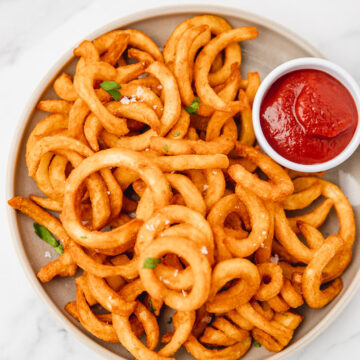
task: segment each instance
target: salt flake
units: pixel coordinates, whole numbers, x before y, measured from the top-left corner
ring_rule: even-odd
[[[140,97],[144,94],[144,90],[139,86],[137,88],[136,96],[139,97]]]
[[[207,255],[208,253],[207,247],[206,246],[202,246],[201,251],[201,253]]]
[[[145,227],[147,230],[151,230],[151,231],[155,230],[154,225],[152,224],[146,224]]]
[[[125,96],[121,98],[120,103],[125,104],[129,104],[130,103],[130,99],[126,96]]]

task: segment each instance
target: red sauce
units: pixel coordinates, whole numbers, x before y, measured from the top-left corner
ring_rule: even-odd
[[[317,70],[306,70],[293,71],[283,76],[272,85],[262,102],[260,110],[260,121],[263,132],[267,140],[274,150],[287,159],[297,163],[306,164],[312,164],[325,162],[337,156],[349,143],[355,131],[358,120],[358,115],[355,103],[349,91],[337,80],[327,73]]]

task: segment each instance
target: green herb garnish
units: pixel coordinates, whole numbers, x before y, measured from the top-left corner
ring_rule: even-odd
[[[150,269],[155,269],[157,265],[161,263],[161,259],[157,258],[151,258],[147,257],[144,262],[143,267],[143,268]]]
[[[168,147],[167,143],[164,147],[164,150],[167,154],[168,152]]]
[[[87,239],[87,236],[80,236],[81,239]]]
[[[59,255],[63,254],[64,250],[64,249],[60,242],[57,240],[55,238],[49,231],[47,228],[35,222],[33,225],[36,235],[40,237],[43,240],[52,246]]]
[[[196,97],[192,102],[190,106],[185,107],[185,109],[189,114],[193,114],[197,115],[196,111],[200,108],[200,98],[198,97]]]
[[[121,90],[121,85],[115,81],[105,81],[100,84],[100,87],[108,93],[108,94],[112,96],[112,97],[115,101],[119,101],[121,94],[119,90],[120,88]]]
[[[173,137],[177,137],[180,136],[180,132],[176,132],[173,136]]]
[[[260,348],[261,346],[261,344],[257,342],[254,342],[254,347],[256,348]]]
[[[156,310],[153,306],[152,304],[152,300],[150,298],[149,300],[149,306],[150,310],[153,314],[157,311]]]

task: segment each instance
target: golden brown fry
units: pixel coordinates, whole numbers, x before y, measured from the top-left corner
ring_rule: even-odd
[[[109,149],[97,153],[83,161],[70,175],[67,182],[64,200],[63,210],[61,217],[63,223],[66,230],[78,243],[88,247],[107,249],[122,246],[124,251],[132,247],[135,235],[143,222],[135,219],[120,227],[106,233],[94,231],[90,231],[82,225],[76,210],[77,206],[77,191],[83,180],[92,173],[105,167],[116,166],[135,169],[151,189],[155,207],[156,209],[167,204],[170,198],[170,190],[166,179],[159,169],[143,156],[137,153],[127,150],[113,149]]]
[[[54,113],[67,114],[71,111],[72,103],[64,100],[54,100],[50,99],[52,100],[43,100],[38,103],[37,108],[37,109],[45,112]]]
[[[160,120],[161,122],[161,127],[159,135],[166,135],[179,119],[181,111],[181,102],[177,83],[172,73],[163,63],[159,62],[154,62],[148,67],[147,67],[146,71],[154,76],[159,80],[164,92],[164,107],[162,116]]]
[[[342,289],[342,282],[340,278],[335,279],[325,290],[320,290],[320,286],[322,281],[322,271],[327,264],[333,259],[336,254],[340,252],[344,245],[344,241],[338,236],[330,236],[320,248],[315,253],[312,260],[305,269],[302,280],[302,289],[305,300],[308,305],[313,308],[321,308],[328,304]]]
[[[72,76],[68,74],[64,73],[62,73],[55,81],[53,87],[56,94],[62,99],[68,101],[74,101],[76,100],[78,96],[72,82]]]
[[[201,101],[211,106],[215,109],[221,111],[230,111],[231,109],[228,103],[219,98],[209,84],[208,75],[212,64],[217,54],[218,53],[231,43],[241,41],[254,39],[258,35],[256,28],[248,27],[244,27],[227,31],[217,36],[208,43],[199,54],[195,63],[195,83],[196,89]]]
[[[260,284],[260,276],[256,266],[246,259],[229,259],[218,263],[213,270],[211,288],[208,301],[206,305],[207,312],[222,313],[235,309],[236,307],[248,302],[251,298],[258,291]],[[219,292],[224,285],[234,279],[240,279],[244,282],[238,282],[233,286],[226,290]]]
[[[281,200],[292,193],[294,189],[293,183],[285,171],[269,157],[254,148],[244,145],[238,142],[236,145],[236,154],[248,158],[264,171],[270,180],[267,181],[261,180],[254,174],[252,174],[243,168],[240,164],[232,165],[228,171],[230,176],[237,182],[249,190],[254,190],[259,197],[263,199],[276,202]]]

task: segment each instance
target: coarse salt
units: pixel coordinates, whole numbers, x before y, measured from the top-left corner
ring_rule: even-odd
[[[201,253],[207,255],[208,253],[207,247],[206,246],[202,246],[201,251]]]
[[[265,246],[263,242],[260,246],[260,248],[264,248]]]
[[[205,184],[204,183],[203,190],[204,191],[206,191],[209,187],[209,185]]]
[[[46,259],[47,258],[51,258],[51,255],[49,251],[46,251],[44,255]]]
[[[161,84],[160,83],[157,87],[157,89],[161,90],[163,88]]]
[[[186,291],[182,289],[183,290],[181,290],[184,297],[188,296],[187,295]]]
[[[121,98],[120,103],[125,104],[129,104],[130,103],[130,99],[126,96],[125,96]]]
[[[139,97],[140,97],[144,94],[144,90],[139,86],[137,88],[136,96]]]
[[[152,224],[147,224],[146,223],[145,228],[152,231],[155,230],[154,225]]]
[[[170,284],[170,281],[166,279],[165,279],[162,281],[166,284]]]
[[[178,271],[180,270],[176,269],[174,273],[174,277],[177,277],[178,275]]]

